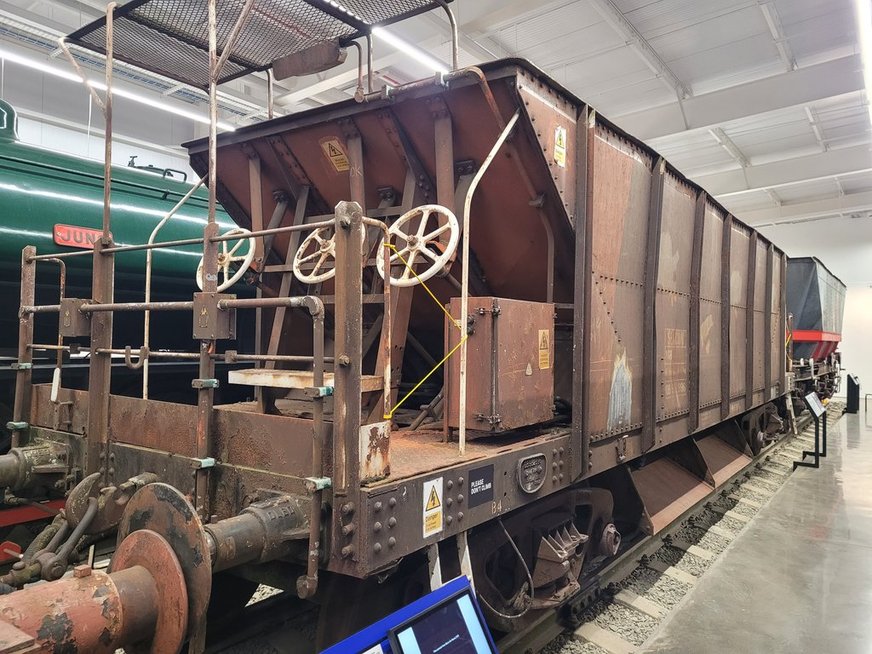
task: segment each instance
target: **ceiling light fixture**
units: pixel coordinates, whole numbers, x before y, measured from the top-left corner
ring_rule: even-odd
[[[209,125],[208,117],[185,109],[160,100],[152,99],[142,95],[113,86],[113,95],[165,112],[173,114],[202,124]],[[29,58],[7,50],[0,49],[0,60],[11,62],[55,77],[76,83],[83,83],[80,77],[76,74],[37,60]],[[225,131],[235,131],[235,127],[231,124],[223,121],[218,121],[218,129]],[[106,87],[105,83],[90,79],[87,82],[95,89],[105,91]]]
[[[870,117],[870,122],[872,122],[872,2],[869,0],[855,0],[858,26],[858,34],[861,51],[864,81],[867,99],[867,107]]]
[[[413,45],[382,28],[377,27],[372,29],[372,34],[376,37],[436,72],[447,74],[450,70],[445,64]]]

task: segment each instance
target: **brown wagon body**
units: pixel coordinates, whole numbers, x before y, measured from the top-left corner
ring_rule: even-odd
[[[361,103],[349,101],[254,125],[218,137],[217,194],[235,221],[254,232],[256,299],[238,300],[225,293],[204,292],[166,309],[193,311],[192,337],[200,343],[201,371],[212,357],[251,362],[251,370],[233,372],[231,382],[251,385],[253,402],[212,407],[210,378],[195,379],[198,407],[108,395],[108,379],[94,377],[91,392],[30,386],[26,368],[20,370],[15,415],[22,442],[55,462],[37,473],[70,485],[87,472],[126,492],[156,478],[130,500],[139,512],[120,521],[121,536],[185,519],[170,546],[199,553],[185,569],[192,616],[203,616],[212,569],[262,579],[254,563],[272,563],[269,580],[311,598],[319,589],[348,610],[347,582],[428,566],[451,543],[459,552],[448,566],[472,574],[493,624],[508,631],[535,620],[535,610],[515,622],[504,617],[523,595],[537,611],[557,606],[578,591],[590,564],[617,553],[621,534],[655,533],[737,473],[777,428],[785,394],[785,253],[739,221],[657,155],[523,60],[504,60],[419,82]],[[380,242],[389,226],[421,205],[440,205],[431,259],[448,249],[448,263],[425,283],[385,284],[375,263],[391,252]],[[141,308],[68,299],[59,308],[32,307],[33,251],[24,255],[22,351],[26,353],[35,315],[51,311],[70,316],[64,335],[92,337],[92,355],[109,353],[95,312]],[[322,229],[325,271],[332,273],[305,285],[293,272],[294,256],[315,228]],[[259,335],[256,353],[215,354],[210,343],[231,337],[234,319],[255,321]],[[450,212],[465,226],[469,253],[449,247]],[[187,144],[195,171],[208,172],[207,141]],[[71,493],[67,512],[81,513],[94,493]],[[409,223],[423,235],[424,218]],[[387,273],[403,275],[399,260]],[[524,590],[529,569],[534,588]]]

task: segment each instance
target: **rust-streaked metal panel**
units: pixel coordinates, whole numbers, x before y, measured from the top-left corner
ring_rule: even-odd
[[[165,402],[152,401],[113,395],[109,403],[109,433],[111,441],[136,445],[153,449],[177,453],[183,456],[194,457],[197,451],[195,431],[191,428],[196,422],[197,410],[196,406]]]
[[[309,476],[312,464],[311,446],[313,435],[313,424],[311,420],[287,416],[258,414],[252,405],[230,405],[214,409],[213,430],[218,456],[221,462],[231,465],[302,477]],[[328,463],[330,448],[325,448],[325,464]],[[333,427],[328,423],[328,431]]]
[[[58,429],[75,434],[84,435],[86,430],[87,420],[87,391],[60,388],[58,392],[58,403],[51,402],[51,384],[38,384],[33,386],[31,398],[30,424],[51,429]]]
[[[650,522],[651,533],[657,533],[674,521],[686,511],[703,499],[712,491],[713,488],[667,457],[663,457],[639,469],[631,472],[631,477],[638,493],[644,504],[646,514]]]
[[[549,421],[554,418],[554,304],[528,302],[490,297],[471,297],[469,301],[469,313],[472,317],[472,331],[467,340],[468,366],[471,382],[467,387],[466,425],[473,432],[496,433]],[[454,355],[447,362],[447,411],[448,427],[459,427],[459,356]],[[446,352],[450,351],[459,343],[460,331],[449,324]],[[460,298],[452,298],[448,310],[453,317],[460,315]]]
[[[252,369],[231,370],[228,374],[228,382],[234,384],[275,388],[296,389],[303,390],[314,386],[313,371],[252,368]],[[382,376],[364,375],[361,378],[361,392],[369,392],[382,390],[384,382]],[[324,386],[334,386],[334,373],[324,373]]]
[[[699,439],[696,443],[714,479],[716,489],[721,486],[734,475],[751,462],[751,458],[744,453],[732,447],[715,434]]]
[[[786,371],[782,364],[782,360],[785,349],[785,343],[784,316],[782,312],[782,294],[780,290],[784,281],[782,273],[786,255],[777,250],[773,253],[772,272],[772,294],[770,311],[772,312],[772,320],[768,337],[771,342],[771,351],[772,355],[769,362],[771,378],[774,385],[778,384],[778,393],[782,392],[786,389],[785,382]]]
[[[643,359],[642,325],[647,223],[651,185],[651,156],[635,144],[603,125],[598,125],[593,139],[592,230],[588,236],[592,241],[592,292],[588,300],[591,318],[590,351],[590,377],[587,381],[590,398],[589,428],[592,440],[640,429],[642,425]]]
[[[730,398],[744,397],[746,384],[746,346],[748,294],[747,286],[749,251],[749,231],[738,223],[734,222],[732,229],[730,257],[730,383],[729,388]]]
[[[361,484],[389,477],[391,468],[390,461],[390,425],[388,420],[372,424],[361,425],[359,433],[360,476]]]
[[[700,284],[700,364],[699,377],[700,391],[699,395],[701,410],[720,404],[721,390],[720,384],[721,366],[721,314],[723,309],[721,301],[721,255],[723,240],[724,215],[708,202],[705,217],[706,222],[703,243],[703,262]],[[703,426],[703,416],[701,416],[701,426]]]
[[[764,313],[766,309],[767,285],[767,255],[768,243],[758,238],[755,256],[755,263],[756,267],[754,297],[753,301],[754,313],[753,321],[755,353],[753,357],[753,398],[755,405],[765,400],[763,391],[765,386],[764,376],[765,359],[763,355],[766,336],[765,331],[765,322]]]
[[[573,149],[577,140],[577,108],[562,95],[531,76],[522,75],[519,81],[518,88],[525,110],[534,126],[536,137],[553,178],[565,208],[570,212],[575,205],[576,195],[576,173],[579,163]]]
[[[696,193],[690,185],[681,181],[672,173],[666,175],[663,198],[662,229],[660,243],[656,313],[657,345],[657,358],[659,370],[659,400],[657,408],[659,420],[668,420],[689,413],[689,384],[696,384],[698,371],[688,369],[689,355],[688,331],[690,308],[691,265],[693,246],[693,229],[696,201]]]

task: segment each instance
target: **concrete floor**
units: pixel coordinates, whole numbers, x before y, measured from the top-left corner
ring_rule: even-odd
[[[872,652],[872,412],[868,418],[861,414],[845,414],[829,432],[829,452],[820,469],[799,468],[697,584],[664,625],[640,651],[652,653],[819,653],[848,654]]]

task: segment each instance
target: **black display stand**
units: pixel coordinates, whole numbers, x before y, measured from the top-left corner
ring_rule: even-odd
[[[802,460],[793,462],[794,471],[797,467],[806,467],[819,468],[820,464],[820,458],[825,458],[827,454],[827,409],[820,400],[816,392],[806,395],[804,399],[813,417],[815,425],[814,451],[802,451]],[[814,456],[814,463],[808,462],[804,460],[806,456]]]
[[[853,374],[848,374],[847,376],[846,413],[855,414],[859,412],[860,386],[859,378]]]

